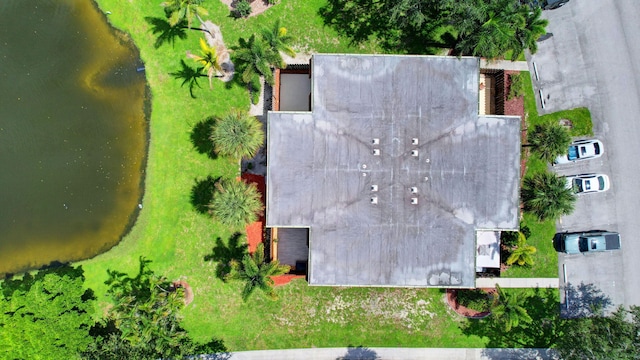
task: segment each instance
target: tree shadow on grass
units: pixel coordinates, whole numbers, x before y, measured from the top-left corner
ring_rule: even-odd
[[[212,130],[212,126],[216,124],[216,119],[214,117],[210,117],[195,125],[191,132],[190,136],[192,144],[198,152],[202,154],[206,154],[209,158],[214,159],[218,158],[215,152],[213,143],[210,138]]]
[[[242,233],[234,233],[226,243],[219,236],[216,240],[216,244],[213,248],[211,254],[205,255],[204,260],[207,261],[213,261],[217,262],[216,269],[216,275],[220,280],[225,280],[225,276],[229,273],[232,261],[240,261],[243,259],[244,255],[248,253],[248,248],[246,238]]]
[[[154,17],[144,17],[145,21],[151,26],[151,32],[155,35],[157,35],[156,41],[154,43],[154,47],[157,49],[165,43],[172,44],[170,45],[174,46],[176,38],[185,40],[187,37],[185,26],[185,22],[182,22],[176,26],[172,26],[166,19]]]
[[[549,348],[556,344],[557,340],[563,332],[564,321],[560,318],[559,299],[557,289],[542,289],[536,288],[531,295],[524,299],[523,306],[533,320],[531,324],[521,323],[506,332],[504,324],[493,316],[478,320],[469,319],[460,325],[463,334],[489,338],[486,348]]]
[[[220,177],[215,178],[210,175],[208,177],[202,180],[196,179],[196,183],[191,191],[190,200],[196,211],[202,214],[205,214],[209,212],[209,205],[212,201],[215,190],[215,185],[220,179]]]
[[[446,25],[440,19],[444,18],[437,6],[425,6],[417,10],[425,19],[419,24],[412,24],[407,16],[393,17],[392,10],[389,6],[390,2],[371,0],[328,0],[326,5],[320,8],[318,12],[323,19],[325,25],[334,28],[338,33],[351,39],[351,44],[356,45],[375,37],[383,48],[388,51],[413,54],[437,54],[444,48],[452,48],[457,40],[449,31],[442,27]]]

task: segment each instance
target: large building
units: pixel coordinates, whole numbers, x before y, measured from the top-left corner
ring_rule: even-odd
[[[520,165],[520,117],[479,115],[479,59],[468,57],[361,55],[313,55],[311,62],[310,111],[273,111],[268,114],[267,135],[268,172],[267,183],[266,226],[274,228],[308,228],[308,280],[310,285],[349,286],[419,286],[471,288],[475,286],[477,240],[483,233],[518,229]],[[296,94],[304,101],[309,94]]]

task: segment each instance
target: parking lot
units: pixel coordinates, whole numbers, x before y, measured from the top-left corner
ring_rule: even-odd
[[[541,114],[583,106],[588,107],[592,115],[595,137],[603,141],[605,151],[602,157],[573,164],[556,166],[552,169],[561,175],[592,173],[608,174],[611,181],[611,190],[600,194],[588,194],[579,196],[574,213],[561,219],[558,224],[558,231],[608,230],[621,232],[622,250],[584,255],[559,255],[559,273],[563,290],[562,301],[569,316],[576,315],[576,309],[585,308],[585,303],[607,301],[612,305],[640,305],[640,263],[640,249],[635,238],[640,231],[640,224],[637,207],[640,202],[640,122],[638,118],[640,111],[640,23],[634,20],[640,17],[640,3],[633,0],[572,0],[561,9],[543,12],[550,22],[547,29],[553,36],[539,43],[538,53],[528,58],[536,93],[543,96],[538,99],[538,109]]]

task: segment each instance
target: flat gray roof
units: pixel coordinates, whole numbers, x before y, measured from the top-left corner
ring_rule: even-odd
[[[426,56],[351,55],[322,55],[312,56],[312,112],[269,112],[268,119],[267,227],[310,227],[309,284],[314,285],[475,287],[475,231],[482,229],[516,229],[518,225],[520,154],[520,117],[478,116],[479,59]]]

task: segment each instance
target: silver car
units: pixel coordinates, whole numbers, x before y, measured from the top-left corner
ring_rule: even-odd
[[[604,174],[584,174],[580,175],[569,176],[565,177],[566,181],[566,187],[573,190],[576,194],[603,192],[609,190],[610,186],[610,182],[608,176]]]
[[[578,161],[592,159],[602,156],[603,152],[603,143],[596,139],[589,139],[587,140],[580,140],[575,142],[570,145],[566,154],[560,156],[555,159],[554,164],[565,164]]]

